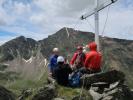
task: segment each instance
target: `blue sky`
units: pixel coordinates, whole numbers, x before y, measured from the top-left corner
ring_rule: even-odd
[[[93,0],[0,0],[0,44],[2,44],[7,41],[21,35],[39,40],[45,38],[49,35],[53,34],[54,33],[63,27],[69,27],[74,28],[78,30],[89,31],[94,32],[94,16],[92,16],[86,20],[83,21],[79,20],[79,17],[91,8],[88,7],[90,7],[91,1],[95,1]],[[103,36],[107,36],[117,38],[128,39],[133,40],[133,0],[118,0],[118,2],[112,5],[109,10],[109,15],[106,27],[104,33],[103,29],[107,15],[108,8],[107,8],[100,12],[100,35],[103,31],[103,35]]]

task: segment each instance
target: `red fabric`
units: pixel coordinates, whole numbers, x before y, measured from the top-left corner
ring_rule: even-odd
[[[83,54],[82,52],[80,53],[76,52],[76,54],[75,52],[70,62],[71,65],[73,65],[77,59],[78,55]],[[85,61],[85,56],[81,55],[83,56],[80,58],[80,60],[83,66]]]
[[[77,51],[76,54],[75,52],[70,62],[71,65],[73,65],[76,60],[76,59],[78,55]]]
[[[88,69],[95,70],[100,70],[101,68],[101,63],[102,55],[98,52],[97,51],[97,46],[95,42],[94,42],[92,43],[91,43],[88,45],[90,49],[90,52],[86,53],[85,67]]]

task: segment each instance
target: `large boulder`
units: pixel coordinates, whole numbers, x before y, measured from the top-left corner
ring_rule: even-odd
[[[43,87],[42,87],[32,99],[33,100],[51,100],[57,97],[57,94],[56,89],[54,85],[47,85]]]
[[[88,75],[84,75],[82,76],[80,82],[81,80],[81,85],[84,86],[84,87],[89,89],[92,84],[95,83],[100,82],[104,82],[107,84],[105,85],[110,84],[111,84],[118,81],[119,81],[122,85],[125,79],[125,77],[124,73],[116,70],[111,70],[113,71],[110,71],[103,73],[92,74]]]
[[[130,89],[126,86],[125,85],[117,86],[117,85],[113,88],[108,88],[108,90],[104,89],[103,93],[98,93],[100,92],[93,90],[95,89],[90,88],[89,93],[92,95],[93,99],[94,100],[132,100],[133,98],[133,94]]]
[[[124,84],[125,78],[125,77],[124,73],[116,70],[111,70],[113,71],[109,71],[104,73],[100,73],[88,75],[84,75],[81,79],[81,84],[85,89],[89,90],[89,92],[91,95],[93,99],[94,100],[132,100],[133,98],[133,94],[131,90]]]
[[[19,100],[24,100],[28,97],[32,95],[32,90],[30,89],[24,89],[26,90],[22,90],[21,94],[18,99]]]
[[[15,95],[13,93],[2,86],[0,86],[0,100],[15,100]]]

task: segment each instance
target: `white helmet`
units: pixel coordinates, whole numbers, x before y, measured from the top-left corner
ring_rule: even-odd
[[[64,62],[64,57],[63,56],[59,56],[57,59],[57,63],[62,62]]]
[[[59,49],[57,48],[53,48],[53,52],[59,52]]]

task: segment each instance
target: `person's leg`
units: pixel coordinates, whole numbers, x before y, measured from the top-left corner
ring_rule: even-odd
[[[79,71],[83,74],[90,74],[91,73],[90,70],[89,70],[84,67],[84,68],[79,69]]]
[[[56,81],[53,77],[48,77],[47,80],[48,84],[53,84],[54,85]]]
[[[97,73],[101,72],[101,70],[93,70],[89,72],[92,73],[90,74]]]

